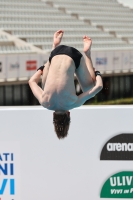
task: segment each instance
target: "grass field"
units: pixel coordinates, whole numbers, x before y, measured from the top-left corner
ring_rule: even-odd
[[[125,99],[121,98],[123,99],[112,100],[100,102],[94,101],[96,102],[90,103],[88,102],[84,105],[126,105],[133,104],[133,98],[123,98]]]

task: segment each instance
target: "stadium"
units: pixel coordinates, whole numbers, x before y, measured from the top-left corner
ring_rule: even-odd
[[[121,200],[126,199],[133,199],[133,171],[132,167],[133,157],[133,104],[133,69],[133,0],[96,0],[0,0],[0,200],[97,200],[113,198]],[[74,55],[78,55],[76,59],[65,52],[58,54],[51,55],[51,50],[59,50],[61,46],[65,46],[65,50],[71,49]],[[61,31],[62,36],[58,37],[57,47],[53,45],[55,41],[53,34]],[[85,45],[84,35],[88,36],[89,45]]]
[[[53,33],[59,29],[63,29],[65,32],[62,42],[62,44],[73,46],[82,52],[83,46],[81,37],[85,34],[92,38],[93,43],[92,48],[92,59],[94,67],[102,73],[104,86],[102,91],[88,103],[102,103],[103,101],[128,98],[133,97],[133,37],[132,33],[133,29],[133,9],[125,6],[116,0],[103,0],[99,2],[98,0],[77,0],[72,1],[60,0],[47,1],[33,0],[26,1],[16,0],[1,0],[0,3],[0,82],[0,106],[11,105],[38,105],[38,101],[33,96],[29,88],[28,83],[29,79],[39,66],[43,65],[47,60],[51,51]],[[77,94],[82,93],[75,77],[75,85]]]

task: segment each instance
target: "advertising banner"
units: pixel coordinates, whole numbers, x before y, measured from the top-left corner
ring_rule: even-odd
[[[130,51],[130,71],[133,72],[133,51]]]
[[[0,136],[1,140],[0,145],[0,200],[27,200],[31,199],[48,200],[74,200],[86,200],[90,199],[95,200],[106,199],[114,199],[119,198],[119,200],[126,199],[133,199],[133,106],[83,106],[79,108],[71,110],[70,115],[71,121],[67,137],[63,139],[58,139],[53,127],[53,111],[46,110],[41,106],[35,107],[21,107],[15,108],[13,107],[0,109],[0,120],[1,124],[0,131]],[[15,139],[19,143],[14,143]]]
[[[113,175],[107,179],[102,188],[100,196],[102,198],[123,198],[127,199],[129,198],[133,199],[133,171],[122,171],[124,172],[120,172]]]
[[[5,79],[6,77],[6,56],[0,55],[0,79]]]
[[[129,51],[126,51],[122,52],[122,64],[121,68],[122,66],[122,71],[125,72],[129,72],[131,67],[130,64],[130,52]]]
[[[96,53],[95,56],[95,64],[93,65],[95,65],[97,70],[98,70],[102,73],[104,73],[106,71],[108,64],[108,58],[106,54],[106,52],[102,52],[102,50],[100,53],[100,51]]]
[[[49,55],[50,54],[23,54],[19,55],[12,55],[0,56],[0,79],[6,79],[4,78],[11,79],[15,79],[20,78],[18,79],[24,78],[28,79],[36,72],[37,68],[43,65],[48,61]],[[133,72],[133,51],[93,51],[91,57],[92,55],[92,58],[93,66],[102,73],[107,74],[116,73],[124,73]]]
[[[107,59],[108,63],[107,61],[107,66],[105,72],[106,74],[110,74],[114,72],[113,58],[113,54],[114,55],[112,51],[107,51],[106,53]]]
[[[35,55],[32,54],[30,55],[29,55],[28,59],[27,59],[25,64],[26,70],[27,71],[29,72],[30,77],[36,72],[39,66],[39,55],[37,54],[33,54]]]
[[[6,57],[6,66],[7,64],[6,68],[7,72],[6,71],[7,77],[7,79],[13,79],[11,78],[15,79],[19,77],[18,76],[20,68],[20,63],[19,56],[13,55],[8,55],[8,57]]]
[[[14,142],[10,141],[12,142],[0,142],[0,200],[10,200],[15,199],[17,200],[21,199],[20,192],[21,187],[20,184],[20,153],[19,144],[18,142]]]
[[[29,60],[30,62],[30,56],[28,55],[23,54],[25,55],[20,55],[19,57],[21,68],[20,66],[19,74],[19,78],[27,78],[28,79],[31,75],[30,74],[30,70],[27,70],[31,68],[30,67],[28,63]]]
[[[119,73],[122,72],[122,52],[120,51],[114,51],[113,58],[113,65],[114,71],[115,73]]]
[[[101,153],[100,160],[133,160],[133,134],[129,134],[128,133],[124,134],[121,134],[114,137],[109,140],[104,146]]]

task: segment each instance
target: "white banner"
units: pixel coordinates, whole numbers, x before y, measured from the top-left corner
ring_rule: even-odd
[[[122,54],[122,64],[121,68],[122,66],[122,71],[125,72],[129,72],[130,70],[130,66],[131,68],[130,63],[130,52],[128,51],[124,51]]]
[[[133,72],[133,51],[130,51],[130,71]]]
[[[107,52],[102,52],[98,51],[100,52],[95,53],[95,61],[94,65],[96,69],[100,71],[101,73],[105,73],[105,72],[107,69],[108,63],[108,59],[106,53]]]
[[[114,71],[113,58],[113,52],[108,52],[107,50],[106,54],[107,58],[107,64],[105,72],[105,73],[109,74],[107,73],[113,73]]]
[[[36,72],[38,67],[39,67],[39,57],[36,53],[35,55],[32,54],[30,55],[29,56],[25,63],[26,70],[30,72],[29,73],[30,77]]]
[[[48,55],[40,54],[39,57],[39,67],[43,65],[47,62],[49,58],[49,53]]]
[[[30,55],[27,55],[23,54],[25,55],[21,55],[19,58],[21,65],[19,73],[19,78],[30,78],[31,74],[30,75],[30,70],[34,68],[32,67],[31,69],[31,63],[29,63],[30,59]]]
[[[122,70],[122,52],[120,51],[115,51],[113,55],[113,59],[112,57],[113,61],[114,72],[116,73],[120,73]]]
[[[20,54],[22,55],[17,54],[19,55],[12,55],[0,56],[0,79],[13,79],[11,78],[18,79],[25,78],[29,79],[36,71],[38,67],[39,67],[46,63],[49,57],[49,54]],[[93,51],[92,53],[92,57],[93,65],[97,70],[102,71],[100,72],[104,74],[115,73],[122,73],[133,72],[133,51]]]
[[[7,79],[18,78],[18,74],[20,69],[20,66],[19,55],[8,55],[8,57],[6,59],[7,62],[5,63],[7,64],[6,68],[7,72],[6,71],[7,77]]]
[[[0,141],[0,162],[1,166],[0,175],[0,196],[1,200],[86,200],[99,200],[102,198],[106,199],[110,198],[122,200],[133,199],[133,113],[133,106],[84,106],[70,111],[71,121],[67,138],[59,140],[56,135],[53,124],[53,112],[45,109],[40,106],[35,107],[31,107],[5,108],[0,109]],[[9,171],[7,171],[5,165],[7,163],[9,167]],[[12,178],[16,181],[9,182]],[[13,143],[16,139],[19,143]],[[8,181],[4,183],[4,179],[8,179]],[[21,186],[20,183],[20,173],[21,175]],[[20,190],[22,191],[19,198]],[[1,142],[5,140],[9,142]],[[20,147],[20,154],[19,151],[19,145]]]
[[[5,79],[6,77],[6,56],[0,55],[0,79]]]

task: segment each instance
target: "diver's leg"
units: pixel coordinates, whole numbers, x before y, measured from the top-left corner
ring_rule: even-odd
[[[93,64],[91,58],[91,48],[92,42],[91,38],[87,37],[89,36],[85,36],[83,37],[84,45],[84,49],[83,50],[85,54],[85,59],[86,65],[88,69],[88,70],[90,73],[91,77],[94,82],[96,81],[95,72],[93,66]]]
[[[63,30],[59,30],[55,32],[53,38],[52,50],[54,50],[61,42],[63,35],[64,31]],[[45,84],[49,70],[50,64],[48,60],[46,64],[43,65],[45,66],[43,71],[42,82],[42,87],[44,90]]]
[[[64,31],[63,30],[59,30],[55,32],[53,37],[53,41],[52,50],[56,48],[61,42],[63,35]]]
[[[84,92],[92,88],[95,84],[96,79],[95,75],[95,71],[93,67],[93,64],[91,58],[91,48],[92,42],[90,38],[86,36],[83,37],[84,47],[83,49],[85,56],[81,58],[80,64],[78,68],[77,68],[75,72],[78,80],[82,89]]]

